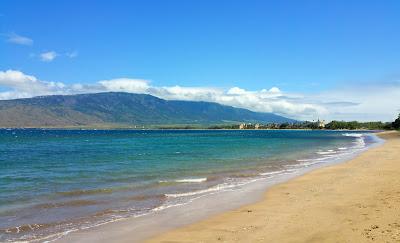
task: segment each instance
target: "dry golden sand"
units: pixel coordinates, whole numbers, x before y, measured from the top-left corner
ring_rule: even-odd
[[[400,135],[396,132],[386,132],[378,135],[387,140],[385,144],[367,151],[348,162],[319,169],[297,178],[273,187],[267,191],[263,200],[255,204],[249,205],[235,210],[220,214],[191,225],[173,230],[148,240],[150,242],[370,242],[400,242]]]

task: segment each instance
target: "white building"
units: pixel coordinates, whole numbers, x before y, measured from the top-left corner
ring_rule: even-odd
[[[319,120],[318,118],[317,124],[319,128],[325,128],[325,120]]]

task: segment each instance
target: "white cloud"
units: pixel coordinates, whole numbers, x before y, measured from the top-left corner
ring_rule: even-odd
[[[199,87],[188,87],[174,86],[169,87],[151,87],[148,92],[149,93],[158,97],[171,100],[182,100],[205,101],[213,101],[216,96],[222,95],[223,92],[220,90],[215,88]]]
[[[30,58],[33,58],[38,57],[41,61],[46,62],[52,62],[55,58],[62,57],[66,57],[72,59],[77,57],[79,53],[76,51],[70,52],[66,52],[62,54],[59,53],[55,51],[47,51],[49,52],[44,52],[39,54],[31,53],[29,55]]]
[[[37,81],[36,77],[29,75],[27,75],[19,71],[9,70],[5,71],[0,71],[0,85],[9,86],[13,87],[14,86],[18,86],[22,84],[29,83],[36,83]]]
[[[269,92],[276,93],[281,93],[280,89],[276,87],[271,87],[273,88],[269,89]]]
[[[320,102],[324,101],[323,105],[329,109],[328,119],[359,120],[367,121],[374,120],[382,120],[389,121],[394,119],[400,111],[400,82],[386,83],[380,83],[360,85],[356,87],[349,86],[349,87],[323,92],[315,96],[314,99]]]
[[[123,92],[140,93],[147,93],[147,91],[150,86],[148,85],[148,81],[139,79],[118,78],[120,79],[105,80],[97,82],[104,87],[107,91]]]
[[[7,40],[8,42],[20,45],[31,45],[33,44],[33,40],[27,37],[22,36],[15,33],[10,33],[12,34],[5,35],[7,36]]]
[[[69,52],[65,53],[65,57],[66,56],[70,58],[74,58],[78,56],[78,52],[76,51],[71,51],[73,52]]]
[[[225,89],[209,87],[190,87],[174,86],[162,87],[152,86],[148,80],[124,78],[105,80],[90,84],[77,84],[66,85],[62,83],[42,81],[31,75],[27,75],[18,70],[0,71],[0,85],[10,90],[0,93],[0,99],[9,99],[29,97],[41,95],[89,93],[113,91],[150,94],[164,99],[175,100],[209,101],[260,112],[271,112],[293,118],[305,120],[312,120],[318,118],[330,120],[335,119],[354,120],[380,120],[389,121],[393,119],[400,110],[400,82],[382,85],[376,85],[372,84],[363,88],[355,87],[348,87],[342,90],[334,90],[312,95],[288,93],[283,91],[276,87],[255,91],[251,91],[236,87]]]
[[[245,90],[238,87],[232,87],[234,88],[230,88],[227,92],[227,94],[232,95],[241,95],[246,93],[246,91]]]
[[[67,86],[62,83],[58,82],[48,82],[39,80],[35,77],[31,75],[27,75],[19,71],[13,70],[8,70],[6,71],[0,71],[0,86],[5,87],[11,89],[10,91],[0,92],[0,99],[5,99],[22,98],[36,96],[40,95],[63,94],[67,94],[66,90]]]
[[[55,51],[48,51],[50,52],[45,52],[40,54],[40,59],[44,62],[50,62],[54,60],[58,55]]]

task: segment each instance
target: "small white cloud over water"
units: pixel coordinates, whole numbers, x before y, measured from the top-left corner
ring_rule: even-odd
[[[121,78],[98,81],[90,84],[65,84],[58,82],[52,82],[40,80],[34,76],[25,74],[20,71],[9,70],[0,72],[0,88],[6,88],[6,91],[0,92],[0,99],[10,99],[30,97],[42,95],[90,93],[115,91],[119,92],[142,93],[152,95],[169,100],[206,101],[219,103],[225,105],[248,109],[259,112],[271,112],[296,119],[311,120],[319,118],[329,120],[336,119],[353,120],[379,120],[390,121],[395,117],[400,107],[400,83],[391,83],[387,85],[370,85],[366,87],[359,87],[333,90],[311,95],[285,92],[276,87],[272,87],[259,90],[248,90],[238,87],[234,87],[226,89],[211,87],[156,86],[152,85],[150,81],[141,79]]]

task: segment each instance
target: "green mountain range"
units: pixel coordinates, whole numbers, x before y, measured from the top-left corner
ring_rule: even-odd
[[[294,120],[270,113],[265,113],[253,112],[249,110],[226,106],[210,102],[166,100],[145,94],[137,94],[117,92],[87,94],[42,96],[30,98],[9,100],[4,100],[0,101],[0,127],[83,127],[87,126],[96,127],[116,127],[149,126],[195,124],[207,125],[214,124],[224,124],[244,122],[274,123],[295,122]]]

